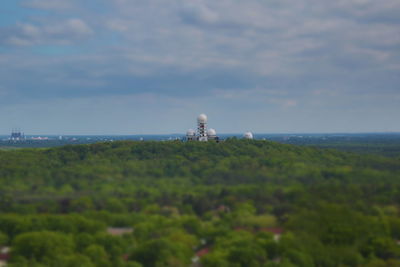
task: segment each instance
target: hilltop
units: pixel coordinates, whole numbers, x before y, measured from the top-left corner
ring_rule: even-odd
[[[200,251],[203,266],[228,266],[235,261],[240,266],[323,266],[385,264],[397,262],[400,252],[396,243],[400,236],[399,202],[400,180],[400,163],[398,159],[372,155],[362,155],[333,150],[283,144],[267,141],[229,139],[221,143],[207,143],[171,141],[165,142],[145,142],[123,141],[59,147],[47,149],[24,149],[0,152],[0,232],[12,250],[11,261],[20,266],[24,262],[32,267],[32,259],[52,267],[54,258],[32,254],[22,241],[32,235],[41,243],[41,231],[45,231],[49,238],[69,240],[68,256],[65,260],[66,267],[80,257],[89,266],[155,266],[161,264],[168,266],[187,266],[196,251]],[[123,237],[102,237],[107,227],[127,227],[135,230]],[[108,247],[103,239],[112,238],[116,248]],[[278,243],[270,234],[284,233]],[[105,257],[103,263],[96,262],[98,252]],[[91,241],[80,241],[84,233]],[[68,222],[69,228],[61,221]]]

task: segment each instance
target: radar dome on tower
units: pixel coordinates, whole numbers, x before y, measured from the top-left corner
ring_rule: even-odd
[[[207,121],[207,116],[205,114],[201,114],[197,117],[199,118],[197,119],[199,123],[206,123]]]

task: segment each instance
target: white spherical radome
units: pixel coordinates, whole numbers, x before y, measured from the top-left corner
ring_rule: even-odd
[[[253,139],[253,134],[251,132],[247,132],[245,133],[244,133],[243,137],[246,139]]]
[[[186,134],[188,136],[195,136],[196,133],[195,130],[191,129],[189,129]]]
[[[216,136],[217,134],[215,129],[210,128],[209,130],[208,128],[207,135],[210,136]]]
[[[207,121],[207,116],[205,114],[201,114],[197,117],[199,118],[197,119],[199,123],[206,123]]]

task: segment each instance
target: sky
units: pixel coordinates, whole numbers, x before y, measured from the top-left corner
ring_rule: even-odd
[[[247,131],[258,133],[400,132],[400,0],[390,0],[198,0],[2,0],[0,6],[0,134],[8,134],[12,128],[20,128],[27,134],[146,134],[183,133],[189,128],[195,128],[197,114],[207,113],[210,125],[220,133],[239,133]]]

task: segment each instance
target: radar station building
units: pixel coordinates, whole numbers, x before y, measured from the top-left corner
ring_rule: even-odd
[[[200,114],[197,119],[197,131],[190,129],[187,131],[185,140],[188,141],[198,141],[202,142],[213,141],[219,142],[220,140],[219,136],[217,136],[216,130],[211,128],[207,128],[208,119],[206,115],[204,114]],[[242,137],[244,139],[250,140],[254,139],[253,133],[251,132],[245,132]]]
[[[198,141],[202,142],[213,141],[219,141],[219,138],[215,130],[211,128],[207,130],[207,123],[208,119],[206,115],[204,114],[200,114],[197,119],[197,133],[195,130],[191,129],[188,130],[186,136],[186,140],[189,141]]]

